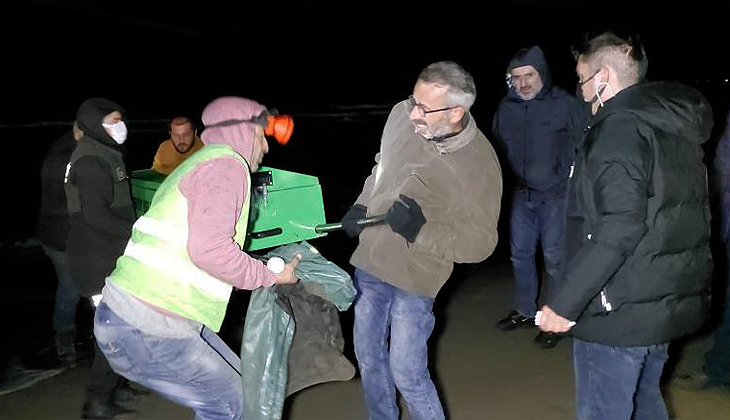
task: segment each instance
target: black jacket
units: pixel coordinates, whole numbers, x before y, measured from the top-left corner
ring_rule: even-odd
[[[667,342],[698,329],[708,316],[712,265],[710,246],[710,211],[702,145],[709,138],[713,122],[709,103],[697,90],[675,83],[656,82],[635,85],[621,91],[601,108],[594,117],[578,155],[566,198],[565,265],[564,283],[547,305],[562,316],[577,321],[572,334],[579,339],[615,346],[640,346]]]
[[[67,167],[72,153],[77,143],[73,136],[74,131],[70,130],[54,141],[48,150],[43,161],[40,174],[41,186],[41,196],[36,231],[37,236],[42,244],[58,251],[64,251],[66,247],[66,242],[68,231],[68,215],[64,182]]]
[[[85,133],[71,156],[71,165],[66,184],[67,203],[69,212],[69,232],[67,247],[71,277],[80,294],[86,296],[101,293],[106,277],[114,268],[118,257],[122,254],[131,235],[131,230],[135,217],[129,182],[124,161],[124,149],[109,136],[101,125],[104,116],[116,110],[121,111],[121,107],[104,99],[96,98],[84,102],[77,113],[77,119],[80,129]]]
[[[531,47],[523,57],[513,59],[507,69],[508,73],[513,68],[530,65],[537,69],[544,86],[534,99],[526,101],[520,98],[514,86],[508,83],[508,93],[501,101],[493,118],[492,131],[495,146],[503,165],[509,168],[505,181],[510,189],[522,191],[528,194],[528,199],[537,200],[564,198],[568,177],[575,152],[583,137],[583,130],[587,126],[590,116],[582,102],[558,86],[553,86],[545,57],[539,47]]]

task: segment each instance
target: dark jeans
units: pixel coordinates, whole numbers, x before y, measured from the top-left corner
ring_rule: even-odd
[[[436,390],[428,370],[428,359],[427,340],[433,331],[435,320],[432,310],[434,299],[409,293],[384,282],[364,271],[357,269],[354,274],[354,284],[358,292],[355,304],[354,345],[370,420],[398,420],[399,410],[396,404],[396,386],[406,400],[411,420],[435,420],[444,419],[444,413]]]
[[[667,420],[668,414],[660,389],[660,380],[667,357],[668,343],[654,345],[633,347],[613,347],[597,343],[587,342],[573,338],[573,353],[575,381],[576,415],[578,420]]]
[[[41,246],[44,252],[51,261],[55,270],[58,283],[54,302],[53,321],[53,328],[57,335],[75,331],[75,319],[80,296],[71,282],[69,266],[67,254],[63,251],[59,251],[41,244]]]
[[[115,389],[119,386],[127,384],[128,380],[114,372],[104,354],[95,341],[95,352],[92,364],[89,378],[86,385],[85,400],[88,402],[98,402],[103,404],[112,402]]]
[[[559,199],[540,201],[528,201],[526,195],[518,192],[514,195],[510,220],[510,234],[511,258],[515,283],[515,308],[522,316],[533,317],[537,309],[537,302],[539,290],[538,274],[535,259],[538,242],[541,242],[548,279],[548,291],[552,292],[555,288],[555,281],[560,278],[560,264],[562,256],[562,249],[564,218],[564,199]]]

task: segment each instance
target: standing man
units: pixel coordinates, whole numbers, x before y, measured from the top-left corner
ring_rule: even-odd
[[[238,97],[222,97],[213,101],[203,110],[202,119],[207,128],[201,133],[205,146],[184,162],[161,183],[147,212],[135,222],[130,240],[116,267],[106,281],[101,302],[95,316],[95,337],[115,371],[156,391],[165,398],[194,410],[198,419],[240,419],[243,412],[243,397],[239,358],[217,334],[222,324],[233,287],[247,290],[298,281],[293,271],[301,256],[295,256],[279,274],[273,274],[262,262],[241,251],[245,240],[251,194],[251,173],[257,170],[268,149],[260,117],[267,109],[255,101]]]
[[[566,201],[565,267],[562,285],[543,308],[539,326],[545,332],[572,332],[577,414],[579,419],[601,420],[646,419],[660,420],[669,418],[659,386],[669,343],[698,329],[708,317],[712,266],[710,243],[710,210],[702,144],[709,139],[713,122],[710,105],[704,96],[694,89],[674,82],[645,82],[644,78],[648,63],[642,46],[635,37],[622,37],[608,31],[575,47],[576,69],[584,99],[592,105],[593,118],[582,147],[578,154]]]
[[[104,98],[92,98],[83,102],[77,111],[76,120],[80,129],[84,134],[72,154],[66,170],[65,189],[69,215],[69,234],[67,240],[67,249],[71,278],[78,293],[82,296],[93,299],[95,304],[100,299],[105,277],[114,269],[116,260],[122,253],[130,235],[135,216],[124,157],[127,131],[123,118],[123,110],[119,105]],[[121,397],[122,392],[128,396],[132,389],[125,379],[115,374],[97,345],[87,386],[85,400],[82,410],[82,418],[106,419],[134,413],[118,403],[128,397]]]
[[[162,174],[167,175],[175,169],[178,165],[203,146],[203,141],[197,136],[197,129],[194,123],[190,118],[183,116],[176,116],[170,120],[168,125],[170,138],[162,142],[158,148],[153,161],[152,169]]]
[[[385,125],[375,165],[355,203],[342,219],[343,227],[350,236],[359,236],[360,242],[350,260],[355,267],[354,282],[359,294],[355,302],[354,344],[370,419],[397,419],[396,388],[402,393],[412,419],[444,419],[444,413],[435,387],[429,375],[427,342],[435,323],[432,307],[437,293],[450,276],[454,262],[480,262],[491,254],[497,244],[497,228],[502,190],[500,165],[491,144],[478,128],[469,110],[476,97],[476,88],[472,77],[457,63],[446,61],[431,64],[422,71],[409,98],[394,106]],[[357,223],[358,218],[386,213],[387,224],[362,229]]]
[[[53,327],[55,334],[55,347],[57,360],[63,365],[75,364],[76,359],[75,340],[76,332],[75,319],[80,296],[70,278],[68,258],[66,251],[66,242],[69,224],[64,180],[67,167],[77,143],[83,135],[75,120],[71,129],[54,141],[46,154],[41,169],[41,196],[37,226],[37,235],[43,251],[51,261],[56,272],[57,284],[53,314]]]
[[[714,174],[714,185],[717,196],[719,212],[715,226],[716,232],[720,240],[718,245],[722,251],[720,255],[724,256],[724,261],[715,261],[715,269],[725,269],[716,276],[722,280],[713,289],[714,298],[719,302],[719,321],[712,335],[712,346],[704,353],[702,365],[698,370],[675,376],[675,383],[682,387],[696,390],[714,387],[730,388],[730,272],[728,272],[728,263],[730,263],[730,113],[726,118],[725,129],[717,144],[712,167]]]
[[[561,88],[552,84],[545,56],[537,45],[517,51],[507,67],[508,92],[499,105],[493,119],[493,135],[502,160],[509,169],[508,185],[511,192],[510,235],[511,258],[515,283],[514,309],[504,318],[495,323],[498,329],[506,331],[521,328],[533,327],[540,287],[535,259],[538,241],[541,245],[548,281],[548,291],[552,292],[560,275],[562,252],[564,198],[574,153],[581,141],[589,116],[581,102]],[[541,332],[535,338],[535,343],[543,348],[553,348],[562,336]]]

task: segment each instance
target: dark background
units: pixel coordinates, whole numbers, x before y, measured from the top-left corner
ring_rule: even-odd
[[[198,118],[205,105],[220,95],[242,95],[294,117],[295,132],[288,146],[273,145],[263,164],[319,177],[328,221],[338,221],[360,192],[378,149],[381,129],[390,107],[410,94],[420,70],[433,61],[454,60],[466,68],[475,78],[478,94],[472,113],[488,138],[493,112],[505,92],[504,69],[516,49],[539,44],[547,56],[554,84],[575,92],[576,80],[570,46],[582,33],[611,27],[640,33],[649,59],[648,79],[673,79],[699,88],[711,101],[716,116],[715,137],[707,144],[708,159],[727,116],[730,72],[728,54],[729,35],[722,2],[678,1],[549,2],[426,1],[260,2],[175,1],[1,2],[0,127],[4,165],[3,198],[0,208],[0,266],[3,270],[3,317],[16,316],[19,336],[28,328],[49,328],[55,280],[50,263],[32,243],[40,191],[38,175],[44,152],[53,140],[68,130],[80,103],[90,97],[103,96],[125,106],[128,125],[129,170],[149,168],[157,145],[168,136],[164,120],[180,112]],[[356,242],[337,232],[313,241],[323,255],[344,268]],[[502,231],[499,246],[490,261],[507,261],[509,242]]]
[[[479,93],[472,112],[483,131],[488,132],[495,107],[505,92],[504,69],[512,54],[521,47],[536,44],[544,49],[556,84],[574,92],[576,79],[569,45],[584,32],[609,27],[641,32],[650,61],[648,78],[680,80],[698,87],[710,97],[721,124],[727,111],[728,39],[721,2],[633,2],[438,2],[414,1],[324,2],[107,1],[101,2],[2,2],[0,33],[3,49],[0,134],[5,142],[5,198],[0,215],[3,243],[31,238],[39,191],[37,175],[45,148],[69,127],[79,103],[94,95],[108,98],[126,107],[129,129],[129,169],[149,168],[158,143],[168,137],[163,120],[180,111],[198,117],[206,103],[221,95],[243,95],[295,117],[294,137],[287,147],[273,146],[264,164],[318,176],[322,184],[329,218],[338,220],[358,192],[373,163],[381,129],[390,106],[409,95],[419,71],[433,61],[448,59],[458,62],[474,75]]]
[[[547,55],[554,83],[574,92],[576,80],[569,44],[585,31],[611,27],[641,32],[650,62],[648,78],[681,80],[701,88],[711,98],[722,123],[725,114],[728,70],[728,37],[719,2],[476,2],[423,2],[409,1],[373,2],[218,2],[174,1],[107,2],[5,2],[1,3],[3,51],[0,134],[6,143],[7,192],[12,204],[2,206],[3,238],[22,239],[34,235],[27,221],[32,219],[38,195],[37,172],[45,147],[68,128],[81,101],[93,96],[104,96],[126,107],[129,124],[129,168],[148,168],[158,143],[167,138],[163,120],[180,111],[198,117],[206,103],[220,95],[243,95],[295,117],[294,140],[285,148],[273,147],[264,164],[317,175],[322,181],[326,201],[355,198],[377,151],[380,130],[390,106],[408,95],[420,70],[433,61],[448,59],[458,62],[474,75],[479,95],[472,112],[483,131],[488,131],[494,109],[505,92],[504,69],[513,52],[526,45],[539,44]],[[343,209],[338,204],[327,217],[340,218]]]

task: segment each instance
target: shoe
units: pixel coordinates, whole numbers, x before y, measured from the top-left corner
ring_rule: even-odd
[[[130,402],[134,400],[142,400],[150,394],[150,392],[146,390],[142,390],[133,387],[128,383],[117,386],[113,392],[112,401],[117,404]]]
[[[516,310],[512,310],[506,317],[500,320],[496,323],[496,327],[501,330],[506,331],[513,330],[517,328],[529,328],[535,326],[533,317],[526,317],[522,315]]]
[[[672,383],[677,385],[678,387],[689,390],[700,390],[708,388],[710,380],[709,376],[701,372],[696,372],[694,373],[682,374],[678,375],[673,378]]]
[[[115,403],[86,402],[83,406],[81,415],[82,419],[127,419],[135,417],[137,415],[137,411],[129,409]]]
[[[75,329],[64,333],[57,334],[55,338],[56,349],[56,353],[59,360],[66,364],[72,364],[76,362],[75,335]]]
[[[547,349],[554,348],[557,344],[564,336],[561,334],[549,332],[540,331],[540,332],[533,340],[536,345],[541,348]]]

